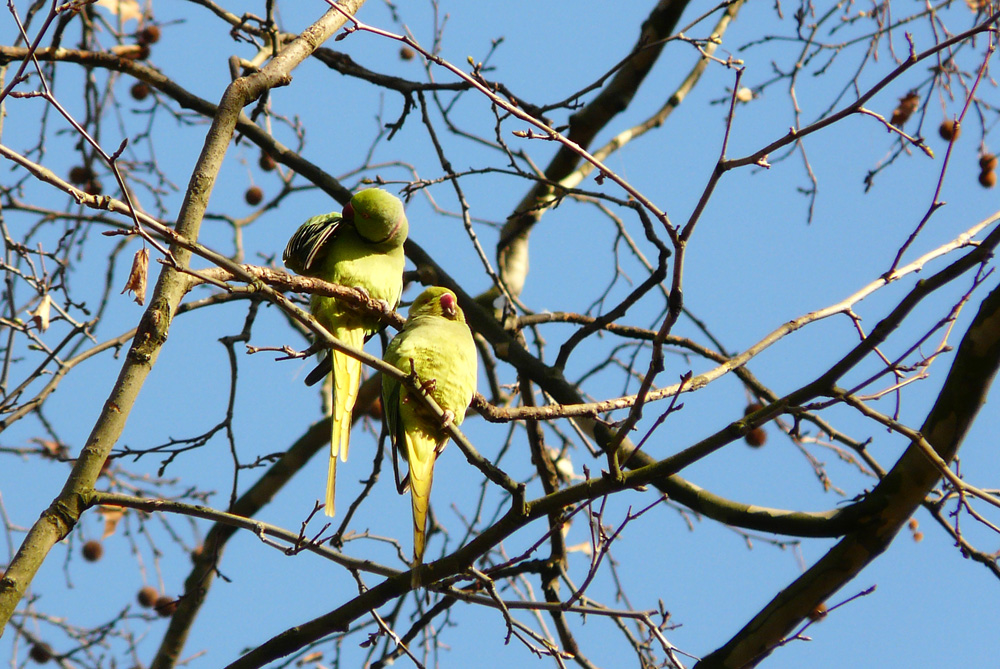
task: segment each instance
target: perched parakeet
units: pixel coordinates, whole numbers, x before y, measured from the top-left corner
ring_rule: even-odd
[[[443,287],[429,287],[413,302],[403,329],[395,336],[386,349],[383,359],[406,374],[415,373],[422,390],[431,396],[445,413],[445,423],[426,408],[423,403],[394,377],[383,374],[382,387],[383,409],[395,453],[399,453],[408,461],[409,471],[407,478],[411,493],[413,520],[415,566],[421,563],[425,545],[426,521],[435,460],[444,448],[449,438],[445,429],[448,420],[461,425],[476,388],[478,367],[476,349],[472,335],[454,293]],[[399,493],[406,492],[407,479],[399,484]]]
[[[385,302],[394,310],[398,305],[402,290],[402,275],[405,262],[403,247],[409,229],[401,200],[386,191],[372,188],[357,192],[341,214],[335,212],[311,218],[301,225],[289,241],[283,255],[284,264],[295,273],[365,290],[371,298]],[[348,455],[352,413],[360,384],[362,365],[359,360],[334,350],[330,356],[332,367],[322,365],[306,379],[309,384],[319,380],[329,368],[332,376],[330,405],[332,409],[331,448],[324,513],[333,517],[335,510],[335,482],[338,455],[345,462]],[[356,349],[361,349],[365,341],[381,328],[378,319],[352,310],[334,298],[314,295],[310,303],[311,313],[335,338]]]

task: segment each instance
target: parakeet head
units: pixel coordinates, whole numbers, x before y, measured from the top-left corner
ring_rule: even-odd
[[[426,289],[412,304],[409,311],[409,318],[430,315],[440,316],[450,320],[465,322],[464,314],[458,304],[456,295],[449,289],[437,286],[433,286]]]
[[[353,224],[359,235],[368,242],[381,243],[393,240],[401,244],[408,234],[408,224],[402,203],[398,198],[384,190],[376,188],[362,190],[354,195],[349,203],[343,208],[343,218]]]

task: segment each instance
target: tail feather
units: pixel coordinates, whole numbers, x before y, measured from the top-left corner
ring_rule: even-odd
[[[333,351],[333,389],[332,455],[339,456],[342,461],[347,461],[353,409],[357,399],[361,379],[362,363],[353,357]],[[359,349],[363,344],[363,331],[359,331],[358,343],[345,341]]]
[[[356,402],[361,379],[362,364],[359,360],[337,351],[331,351],[332,369],[332,382],[329,389],[332,394],[330,404],[332,413],[330,458],[324,511],[327,516],[334,516],[337,458],[347,461],[353,408]],[[339,330],[334,334],[346,344],[357,349],[363,348],[365,331],[361,329]]]
[[[433,480],[433,469],[436,458],[436,444],[433,439],[419,431],[412,435],[408,430],[406,435],[409,469],[409,478],[413,519],[414,545],[414,560],[418,565],[422,560],[426,543],[426,524],[429,505],[429,497]]]
[[[324,510],[325,515],[332,517],[335,515],[335,498],[337,459],[336,455],[331,452],[331,456],[329,460],[325,505]]]

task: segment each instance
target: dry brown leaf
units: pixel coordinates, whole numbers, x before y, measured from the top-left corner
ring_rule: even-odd
[[[144,305],[147,284],[149,253],[148,248],[142,248],[135,254],[129,276],[122,294],[128,291],[133,293],[135,302],[140,305]]]
[[[300,666],[321,660],[323,656],[323,652],[314,652],[300,658],[297,664]]]
[[[98,511],[104,519],[104,531],[102,537],[102,541],[112,535],[116,530],[117,525],[124,515],[124,510],[118,507],[100,506]]]
[[[51,308],[52,300],[49,294],[46,293],[42,298],[37,308],[29,314],[32,320],[41,332],[45,332],[48,328],[50,323]]]
[[[918,93],[914,90],[912,90],[899,100],[899,104],[894,110],[890,121],[893,126],[902,127],[909,119],[919,106],[920,99]]]
[[[60,443],[54,440],[49,440],[38,438],[31,438],[28,442],[36,444],[42,448],[45,454],[55,459],[65,456],[67,450]]]
[[[96,0],[95,5],[103,7],[112,13],[118,15],[123,23],[132,20],[141,20],[143,16],[138,0]]]
[[[568,483],[575,480],[582,480],[584,477],[575,473],[572,461],[568,453],[561,456],[559,450],[551,447],[547,447],[550,456],[562,481]]]

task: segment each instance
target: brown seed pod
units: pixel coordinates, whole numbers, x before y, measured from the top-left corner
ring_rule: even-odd
[[[408,61],[412,60],[415,56],[415,52],[411,48],[407,46],[400,47],[399,56],[401,60]]]
[[[767,442],[767,433],[763,427],[758,427],[751,430],[744,435],[744,439],[748,445],[754,448],[760,448]]]
[[[985,188],[992,188],[996,185],[997,181],[996,173],[991,170],[983,170],[979,176],[979,183]]]
[[[259,159],[258,164],[260,168],[264,171],[269,172],[274,170],[277,166],[276,161],[268,154],[262,152]]]
[[[752,429],[744,435],[745,442],[752,447],[758,448],[764,445],[767,439],[767,434],[763,427],[758,426]],[[744,411],[744,415],[746,416],[762,409],[764,405],[756,401],[748,404]]]
[[[150,87],[144,82],[137,82],[131,87],[130,92],[132,98],[138,101],[142,101],[148,97],[150,93]]]
[[[100,180],[93,178],[84,186],[83,190],[88,194],[94,196],[102,194],[103,190],[103,186]]]
[[[204,546],[200,544],[193,548],[190,555],[192,562],[196,563],[201,557],[204,551]]]
[[[960,136],[961,126],[951,119],[945,119],[939,127],[939,134],[944,141],[953,142]]]
[[[34,661],[40,664],[46,663],[53,658],[53,652],[51,648],[48,644],[41,642],[33,644],[29,652],[29,657]]]
[[[154,608],[161,617],[170,617],[176,610],[178,605],[178,601],[169,596],[163,595],[158,597],[154,605]]]
[[[997,156],[991,153],[984,153],[978,161],[982,171],[992,171],[996,169],[998,165],[998,160]]]
[[[254,185],[254,186],[249,187],[245,193],[245,200],[250,206],[255,206],[261,203],[263,199],[263,190],[258,186]]]
[[[70,169],[69,176],[69,181],[76,185],[84,185],[92,179],[94,175],[92,170],[86,166],[78,165]]]
[[[145,586],[138,591],[137,600],[140,605],[145,608],[153,608],[156,604],[160,596],[158,590],[151,586]]]
[[[99,561],[103,556],[103,546],[100,541],[94,540],[89,540],[82,546],[82,554],[85,560],[92,562]]]
[[[159,41],[161,34],[160,26],[154,25],[148,25],[141,30],[137,36],[137,40],[142,44],[152,44]]]
[[[892,125],[901,126],[906,123],[919,106],[920,98],[916,91],[910,91],[907,95],[901,98],[898,105],[893,112],[891,119]]]

